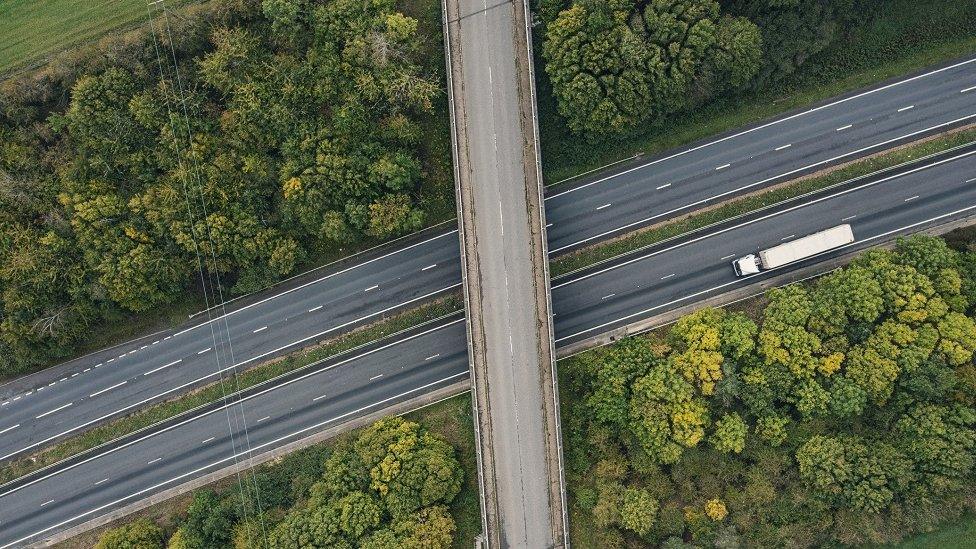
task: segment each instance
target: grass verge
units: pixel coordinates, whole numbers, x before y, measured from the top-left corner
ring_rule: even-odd
[[[418,423],[447,440],[454,447],[465,475],[461,490],[449,507],[457,528],[453,544],[454,549],[470,549],[481,529],[473,420],[470,395],[463,394],[406,414],[404,418]],[[256,471],[259,476],[267,475],[287,480],[285,486],[306,488],[320,475],[327,457],[340,442],[355,439],[361,431],[355,430],[334,439],[305,448],[276,460],[257,466]],[[87,549],[95,546],[104,531],[141,518],[146,518],[158,524],[169,537],[177,528],[193,496],[193,492],[166,500],[106,525],[81,534],[54,546],[59,549]],[[236,477],[232,476],[215,482],[199,490],[211,489],[221,494],[229,494],[237,488]]]
[[[115,439],[205,404],[220,400],[224,396],[223,389],[218,381],[171,400],[159,403],[126,416],[109,422],[84,433],[64,440],[33,454],[12,461],[0,470],[0,485]],[[305,367],[315,362],[355,348],[391,334],[416,326],[421,323],[460,310],[462,306],[461,297],[454,295],[338,337],[318,346],[291,354],[285,357],[263,363],[238,374],[234,390],[243,390],[286,373]]]
[[[658,243],[673,237],[723,221],[814,191],[883,169],[972,142],[976,140],[976,128],[966,128],[904,146],[889,152],[882,153],[779,185],[774,188],[729,201],[705,210],[699,210],[681,218],[641,229],[605,243],[594,245],[554,260],[550,263],[550,273],[554,277],[568,273],[646,246]]]
[[[797,73],[766,89],[720,98],[691,112],[675,114],[667,122],[634,136],[595,143],[569,132],[557,110],[541,57],[541,46],[536,47],[536,69],[539,102],[540,136],[546,183],[553,184],[614,161],[632,157],[638,153],[658,153],[854,90],[976,52],[976,36],[971,31],[972,24],[959,14],[971,14],[973,8],[951,0],[936,0],[920,3],[913,0],[892,0],[873,22],[859,29],[849,29],[850,36],[839,38],[827,49],[809,59]]]
[[[915,536],[890,547],[894,549],[967,549],[976,545],[976,515],[969,514],[962,517],[957,521],[942,525],[935,531]]]

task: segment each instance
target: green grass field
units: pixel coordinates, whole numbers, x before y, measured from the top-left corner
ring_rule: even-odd
[[[0,5],[0,74],[33,64],[41,59],[69,48],[79,43],[96,39],[111,30],[138,25],[148,20],[147,0],[1,0]],[[166,0],[169,5],[185,4],[189,0]]]
[[[957,521],[943,526],[933,532],[919,535],[894,545],[894,549],[971,549],[976,547],[976,515],[966,515]]]

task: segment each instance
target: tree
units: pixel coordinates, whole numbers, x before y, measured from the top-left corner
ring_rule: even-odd
[[[196,492],[187,510],[187,517],[181,527],[183,542],[190,548],[211,548],[215,549],[229,546],[231,539],[233,525],[237,517],[232,501],[222,502],[217,494],[210,490],[203,490]]]
[[[632,130],[642,124],[690,106],[721,91],[744,85],[759,68],[761,42],[758,29],[744,18],[721,17],[718,4],[712,0],[683,0],[629,3],[623,0],[580,0],[562,12],[546,26],[543,55],[560,111],[574,132],[595,136],[610,135]]]
[[[352,540],[363,536],[366,532],[379,526],[381,518],[381,511],[380,507],[373,497],[363,492],[351,492],[338,501],[342,531]]]
[[[123,526],[105,531],[95,546],[95,549],[162,549],[164,545],[163,531],[157,525],[146,519],[139,519]]]
[[[672,368],[665,365],[654,366],[645,376],[635,380],[629,411],[629,428],[645,452],[655,461],[667,464],[674,463],[680,458],[683,447],[694,447],[703,439],[709,420],[707,407],[704,401],[695,395],[694,387]]]
[[[625,528],[634,532],[641,536],[647,536],[653,526],[659,507],[658,501],[652,497],[648,491],[643,489],[627,488],[623,492],[620,514],[620,525]]]
[[[711,438],[711,442],[716,449],[725,453],[741,453],[745,446],[745,441],[748,428],[745,422],[738,413],[728,413],[715,422],[715,428]]]
[[[627,338],[609,349],[605,357],[598,363],[593,384],[593,392],[587,397],[586,404],[597,420],[622,428],[626,423],[632,384],[636,378],[645,374],[652,366],[661,362],[660,358],[652,351],[647,342],[639,338]]]

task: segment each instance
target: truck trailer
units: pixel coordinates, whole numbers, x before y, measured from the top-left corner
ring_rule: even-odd
[[[853,233],[850,224],[843,224],[796,239],[761,251],[757,254],[750,254],[733,261],[733,267],[737,276],[744,276],[775,268],[813,256],[854,242]]]

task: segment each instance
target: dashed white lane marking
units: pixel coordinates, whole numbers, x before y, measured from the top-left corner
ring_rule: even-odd
[[[77,373],[74,373],[69,377],[73,378],[80,374],[76,372]]]
[[[601,210],[611,206],[613,204],[611,203],[607,203],[603,205],[597,207],[596,210]]]
[[[381,373],[381,374],[376,375],[369,378],[369,381],[372,381],[380,378],[384,376],[385,375]]]
[[[675,276],[675,273],[671,273],[671,274],[661,277],[662,280],[664,280]]]
[[[16,401],[21,399],[23,397],[21,396],[17,396],[12,399],[12,401]]]
[[[853,124],[850,124],[846,125],[838,128],[837,127],[835,131],[843,131],[847,129],[849,129],[853,127]]]
[[[730,254],[726,256],[724,256],[719,260],[726,260],[735,257],[735,254]]]
[[[127,380],[98,391],[89,395],[90,398],[94,397],[106,392],[125,385],[128,381]]]
[[[15,429],[20,426],[20,424],[16,424],[16,425],[11,426],[4,429],[0,430],[0,434],[3,434],[14,429]]]
[[[855,214],[841,219],[841,221],[847,221],[853,219],[857,217],[857,215]]]
[[[270,416],[266,416],[257,420],[257,423],[263,422],[264,421],[270,419]]]
[[[157,340],[155,341],[154,342],[153,340],[152,345],[155,345],[159,343],[161,341]]]
[[[58,380],[58,382],[62,382],[67,380],[69,378],[65,377]]]
[[[8,405],[12,401],[6,401],[1,403],[0,402],[0,407]]]
[[[83,370],[83,373],[85,373],[91,370],[91,368],[85,368],[87,369]]]
[[[41,504],[40,507],[44,507],[55,501],[56,500],[52,499]]]
[[[440,352],[436,354],[432,355],[425,358],[424,360],[427,361],[434,359],[440,356]]]
[[[966,93],[971,91],[976,90],[976,86],[974,86],[960,90],[960,93]]]
[[[312,401],[314,402],[326,397],[327,396],[326,394],[322,394],[322,395],[313,398]]]
[[[725,169],[731,166],[730,162],[726,164],[722,165],[715,168],[716,171],[720,170]]]
[[[973,182],[976,182],[976,178],[972,178],[965,181],[967,183]]]
[[[172,336],[167,336],[162,340],[166,341],[164,340],[168,340],[172,338]]]
[[[208,347],[208,348],[202,350],[198,352],[197,351],[197,355],[201,355],[208,352],[212,350],[212,347]]]
[[[144,345],[140,347],[140,350],[144,350],[144,349],[148,348],[148,345]]]
[[[252,333],[258,333],[267,329],[268,327],[269,326],[265,326],[261,327],[252,331]]]
[[[916,106],[914,105],[908,105],[910,106],[903,107],[898,109],[897,112],[903,112],[914,108]]]
[[[553,226],[553,223],[548,223],[546,226],[546,228],[549,228]]]
[[[421,271],[425,271],[436,267],[437,265],[438,264],[433,264],[422,268]]]
[[[109,479],[110,478],[105,478],[101,480],[94,483],[95,487],[96,486],[108,481]]]
[[[203,440],[201,444],[205,444],[214,440],[215,440],[216,437],[210,437],[210,438]]]
[[[73,405],[73,401],[54,409],[36,416],[35,419],[40,419],[69,407]]]
[[[784,150],[791,147],[792,146],[791,142],[790,144],[783,145],[774,149],[775,151],[779,151]]]
[[[105,362],[110,363],[112,362],[116,359],[114,358],[110,359],[109,359]],[[99,364],[95,366],[96,368],[100,366],[102,364]]]
[[[323,305],[320,305],[307,310],[309,311],[307,312],[311,313],[319,310],[323,308]]]
[[[661,190],[663,189],[671,186],[671,183],[669,183],[656,187],[656,190]]]
[[[793,234],[786,236],[780,239],[783,241],[793,238],[797,235],[794,234]]]
[[[911,197],[905,199],[904,202],[908,202],[915,199],[919,198],[919,195],[915,195]]]
[[[52,382],[48,384],[48,387],[50,387],[56,384],[56,382]]]
[[[147,462],[147,465],[150,465],[157,462],[163,460],[161,459],[163,458],[159,457],[157,458],[156,458]]]
[[[372,286],[367,288],[363,291],[368,292],[379,288],[379,285],[374,285]]]
[[[180,360],[177,360],[162,366],[149,371],[144,373],[143,375],[146,376],[171,366],[178,364],[182,362],[182,359],[178,359]]]
[[[606,300],[606,299],[614,297],[616,294],[614,293],[612,293],[602,297],[601,300]]]

